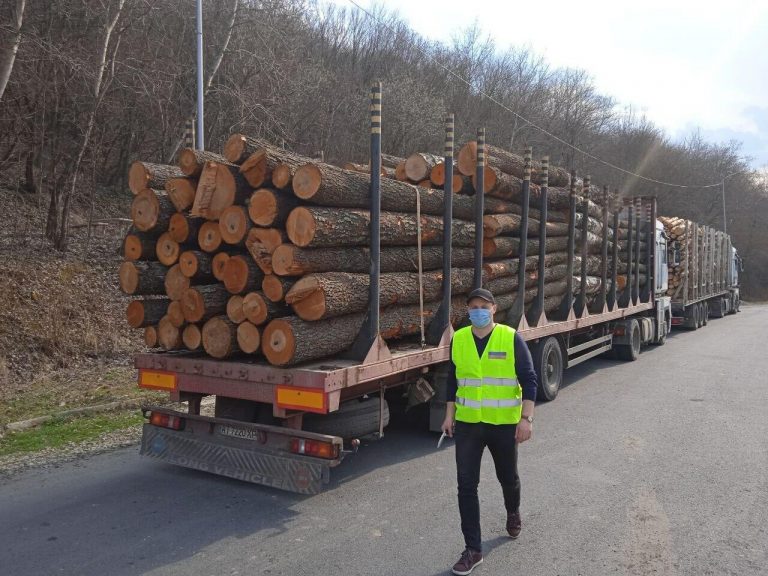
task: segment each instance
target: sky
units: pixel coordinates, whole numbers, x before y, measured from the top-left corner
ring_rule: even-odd
[[[731,0],[725,3],[706,0],[548,0],[544,2],[520,2],[516,0],[477,0],[473,2],[450,0],[378,0],[389,9],[397,11],[418,32],[433,40],[447,41],[476,21],[484,32],[492,37],[499,48],[525,47],[542,56],[553,66],[586,69],[601,92],[614,98],[622,108],[630,106],[664,129],[675,140],[680,140],[698,130],[708,142],[741,141],[743,155],[750,157],[753,168],[765,168],[768,164],[768,0]],[[338,4],[355,8],[348,0],[332,0]],[[371,0],[354,0],[362,6],[371,7]]]

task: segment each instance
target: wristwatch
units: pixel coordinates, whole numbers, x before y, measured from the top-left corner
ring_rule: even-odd
[[[526,420],[530,423],[532,424],[533,422],[533,416],[522,416],[522,419]]]

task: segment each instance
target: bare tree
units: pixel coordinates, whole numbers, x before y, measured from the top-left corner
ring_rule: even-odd
[[[10,44],[3,52],[0,58],[0,101],[2,99],[12,71],[21,40],[22,34],[22,27],[26,0],[16,0],[15,6],[13,12],[14,27]]]

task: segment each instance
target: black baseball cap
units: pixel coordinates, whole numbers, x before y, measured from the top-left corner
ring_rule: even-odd
[[[467,297],[467,303],[474,298],[480,298],[492,304],[496,304],[495,299],[493,295],[489,290],[481,288],[472,290]]]

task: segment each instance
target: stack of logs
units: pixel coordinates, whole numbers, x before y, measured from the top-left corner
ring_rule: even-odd
[[[693,290],[694,283],[707,281],[705,277],[696,278],[697,274],[694,267],[700,258],[707,258],[714,270],[719,269],[721,245],[717,242],[711,245],[711,252],[707,251],[705,243],[706,239],[705,227],[692,221],[677,217],[660,217],[671,246],[675,247],[680,256],[679,261],[670,261],[668,265],[669,274],[667,295],[678,296],[685,285],[686,277],[689,282],[689,290]],[[700,263],[699,268],[706,267],[705,263]]]
[[[185,149],[179,154],[178,167],[136,161],[129,171],[129,186],[134,196],[131,211],[133,226],[124,243],[125,260],[119,270],[121,290],[136,298],[128,305],[127,316],[130,326],[143,329],[149,348],[203,350],[215,359],[239,354],[261,354],[274,366],[288,366],[341,353],[353,344],[367,312],[370,260],[369,237],[369,167],[352,163],[340,168],[289,152],[262,140],[236,134],[228,140],[221,154]],[[421,152],[404,159],[383,155],[381,190],[381,334],[386,340],[420,334],[422,316],[426,325],[435,316],[441,299],[443,183],[442,158]],[[522,157],[488,145],[485,171],[484,285],[496,295],[500,314],[510,309],[517,296],[523,163]],[[476,145],[471,141],[459,150],[453,193],[452,252],[452,323],[459,323],[465,315],[464,296],[472,288],[474,259],[474,180]],[[545,311],[552,312],[560,306],[566,289],[569,204],[568,173],[558,168],[549,171],[545,282]],[[590,298],[600,291],[602,234],[613,241],[612,216],[604,223],[602,207],[589,201],[589,219],[583,227],[580,213],[576,221],[576,255],[580,253],[580,234],[586,229],[589,247],[587,292]],[[526,303],[535,299],[538,275],[539,189],[536,175],[531,185],[528,255],[526,262]],[[579,257],[573,265],[576,277],[581,269]],[[574,289],[579,289],[580,278],[574,278]],[[627,268],[619,261],[619,274]]]

